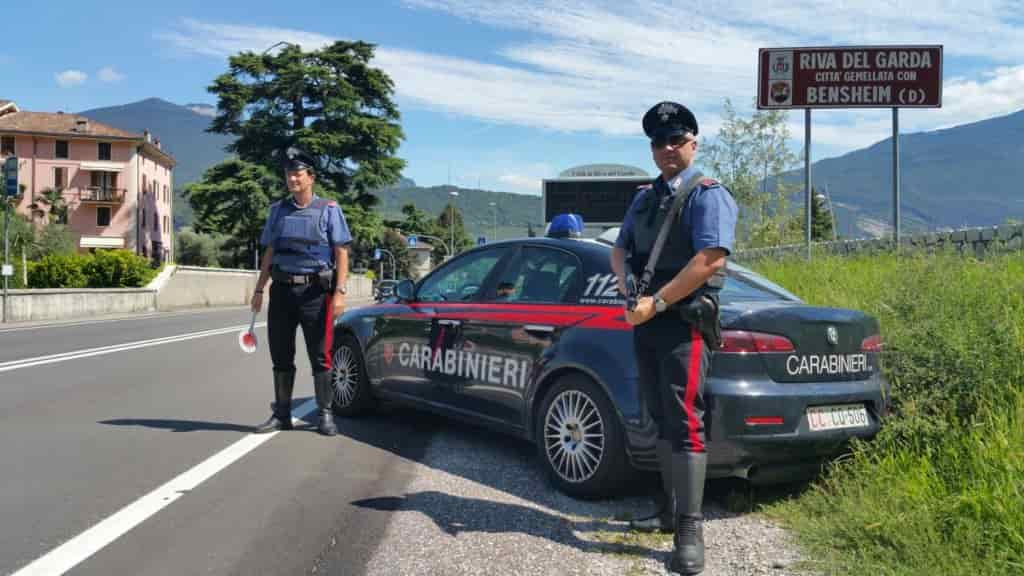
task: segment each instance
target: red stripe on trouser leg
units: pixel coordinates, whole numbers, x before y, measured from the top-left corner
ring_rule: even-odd
[[[329,295],[324,298],[325,302],[325,321],[324,348],[325,366],[328,371],[332,369],[333,363],[332,349],[333,339],[333,298]]]
[[[694,413],[694,402],[700,382],[703,341],[699,331],[695,327],[691,327],[691,343],[687,374],[684,402],[684,409],[686,414],[689,437],[694,452],[705,452],[705,447],[698,432],[700,424]]]

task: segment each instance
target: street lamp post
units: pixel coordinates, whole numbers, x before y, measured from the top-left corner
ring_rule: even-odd
[[[454,199],[458,197],[458,192],[454,190],[449,192],[449,196],[453,199],[450,202],[450,242],[451,248],[449,253],[451,257],[455,254],[454,235]]]
[[[497,206],[496,202],[490,202],[489,205],[492,209],[493,220],[492,229],[492,242],[497,240],[496,235]]]

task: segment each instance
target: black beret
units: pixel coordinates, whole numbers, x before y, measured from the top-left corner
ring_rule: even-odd
[[[282,161],[285,170],[294,171],[305,169],[315,170],[315,161],[310,155],[298,148],[294,147],[290,147],[284,152]]]
[[[698,134],[698,123],[692,112],[683,105],[673,102],[666,101],[657,104],[648,110],[643,118],[642,123],[645,134],[650,138],[671,136],[688,132],[694,135]]]

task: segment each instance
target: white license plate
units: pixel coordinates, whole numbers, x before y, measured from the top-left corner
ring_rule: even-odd
[[[807,414],[809,428],[813,431],[819,431],[839,429],[866,427],[870,424],[865,406],[861,404],[842,405],[808,407]]]

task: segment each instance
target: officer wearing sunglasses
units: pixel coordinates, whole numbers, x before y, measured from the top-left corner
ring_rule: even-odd
[[[638,191],[624,219],[610,260],[622,293],[627,294],[626,272],[640,279],[675,194],[686,194],[658,259],[646,294],[636,295],[636,306],[625,314],[628,322],[634,326],[634,345],[640,380],[640,392],[658,430],[657,455],[661,471],[663,492],[658,513],[650,518],[632,523],[633,528],[675,532],[674,547],[668,569],[679,574],[699,574],[704,568],[704,548],[702,530],[702,503],[706,464],[704,424],[704,385],[711,358],[711,347],[699,327],[683,311],[692,309],[695,300],[721,287],[726,259],[733,247],[738,208],[729,191],[712,178],[698,178],[694,162],[698,149],[696,117],[684,105],[663,101],[650,109],[641,120],[650,142],[652,157],[661,174],[650,186]],[[696,182],[688,191],[684,183]],[[718,323],[716,299],[714,322]]]
[[[335,202],[316,196],[313,192],[316,160],[307,153],[296,148],[290,148],[284,152],[283,167],[290,195],[272,205],[259,242],[265,248],[256,289],[251,301],[253,312],[260,311],[265,284],[272,278],[268,316],[268,330],[272,362],[275,398],[272,415],[257,431],[266,432],[292,429],[291,404],[296,368],[294,363],[296,328],[301,325],[314,379],[314,388],[319,414],[318,430],[322,435],[332,436],[338,434],[331,410],[334,393],[331,350],[334,318],[344,313],[348,259],[347,247],[352,238],[341,209]]]

